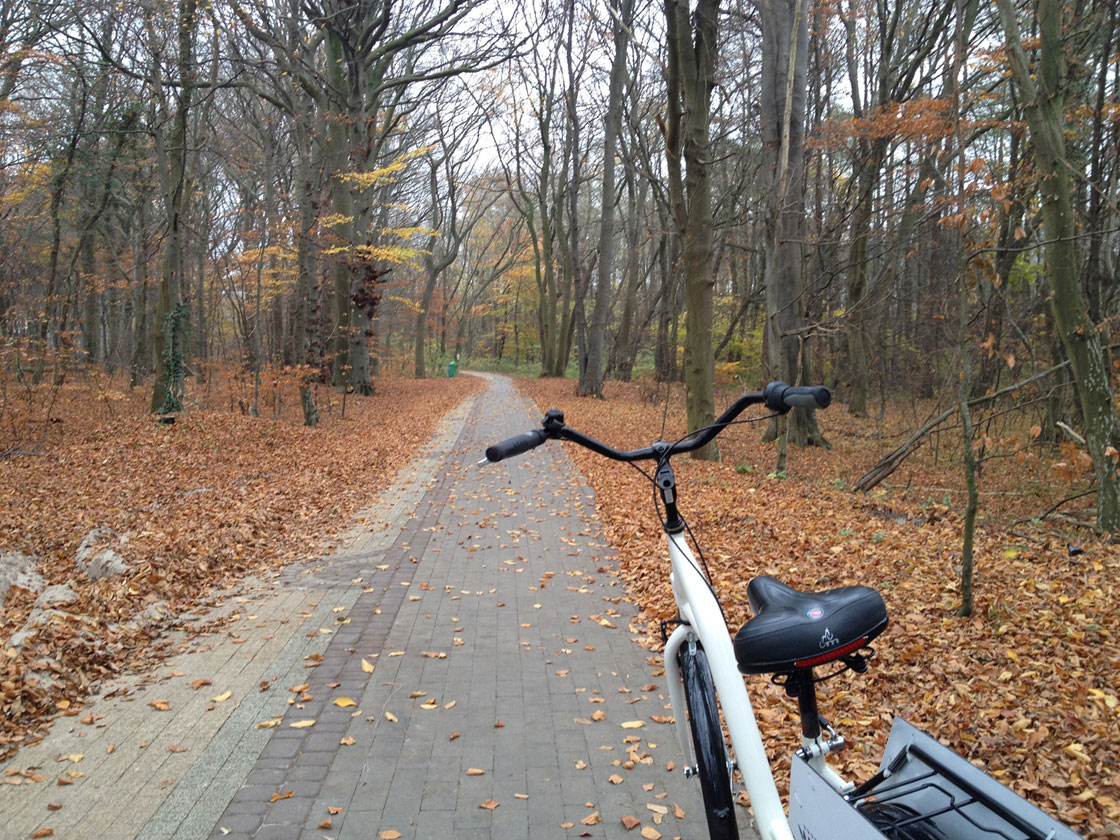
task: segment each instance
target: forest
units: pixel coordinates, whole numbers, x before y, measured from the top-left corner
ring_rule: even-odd
[[[939,659],[918,699],[904,662],[882,679],[917,719],[946,719],[953,748],[1016,779],[1018,787],[1094,838],[1114,836],[1120,798],[1116,783],[1116,532],[1120,530],[1120,439],[1112,326],[1120,312],[1120,9],[1109,0],[666,0],[646,7],[631,0],[173,0],[9,0],[0,12],[0,551],[33,554],[44,577],[77,586],[73,551],[97,533],[136,555],[126,585],[82,579],[83,624],[51,629],[0,664],[0,758],[41,737],[109,675],[159,658],[147,626],[132,621],[156,608],[182,612],[241,574],[308,556],[318,536],[343,521],[428,438],[442,413],[483,386],[455,369],[514,372],[542,409],[566,400],[594,434],[704,426],[736,394],[773,380],[830,386],[835,401],[826,418],[797,413],[684,467],[723,490],[699,515],[720,530],[712,568],[731,579],[745,539],[776,569],[775,533],[801,543],[838,580],[882,578],[895,587],[902,620]],[[632,593],[655,618],[668,596],[649,581],[633,489],[582,461]],[[34,596],[13,586],[0,618],[3,639],[32,613]],[[879,722],[882,710],[850,699],[852,718]],[[763,527],[763,495],[790,515]],[[983,558],[973,610],[973,549]],[[60,663],[45,683],[36,662]]]
[[[240,381],[242,410],[259,413],[262,380],[298,387],[306,424],[315,425],[324,389],[369,395],[379,377],[443,375],[449,361],[578,378],[580,393],[601,395],[604,379],[683,380],[693,427],[713,417],[715,388],[777,380],[827,383],[854,416],[881,414],[890,398],[938,400],[983,457],[985,417],[1014,410],[1041,443],[1070,444],[1092,461],[1097,528],[1120,528],[1110,329],[1116,310],[1120,50],[1115,3],[821,0],[702,0],[641,7],[630,0],[518,4],[470,0],[159,3],[6,2],[0,21],[0,413],[5,458],[33,448],[48,430],[52,388],[77,377],[108,399],[126,389],[148,388],[152,412],[175,413],[214,375]],[[810,418],[772,431],[783,442],[826,443]]]

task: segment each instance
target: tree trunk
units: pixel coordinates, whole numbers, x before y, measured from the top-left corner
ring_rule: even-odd
[[[769,205],[766,212],[766,258],[765,281],[767,301],[766,342],[771,378],[794,384],[806,384],[805,373],[810,370],[805,283],[802,272],[802,246],[805,229],[804,184],[804,129],[808,51],[808,28],[804,0],[767,0],[762,5],[763,53],[762,80],[762,131],[769,175]],[[816,426],[815,411],[805,410],[791,413],[787,427],[791,440],[798,445],[812,444],[827,445]],[[778,439],[780,425],[772,421],[766,439]]]
[[[1076,241],[1077,229],[1071,201],[1070,170],[1062,130],[1065,69],[1062,9],[1059,0],[1035,0],[1035,12],[1039,23],[1040,63],[1032,72],[1023,49],[1015,10],[1009,0],[996,0],[1007,42],[1007,51],[1013,79],[1020,92],[1030,132],[1038,180],[1042,217],[1047,241],[1044,260],[1051,293],[1051,301],[1058,333],[1069,358],[1083,417],[1086,438],[1097,481],[1097,527],[1106,532],[1120,531],[1120,483],[1117,479],[1117,450],[1120,446],[1120,430],[1112,400],[1112,390],[1100,336],[1088,315],[1088,306],[1081,287],[1077,263]]]
[[[167,226],[156,315],[152,325],[153,351],[156,374],[150,406],[151,411],[176,411],[181,408],[185,315],[181,299],[183,268],[183,244],[190,194],[187,170],[188,155],[188,117],[192,102],[193,52],[194,29],[197,24],[197,0],[180,0],[178,10],[178,51],[177,67],[179,76],[171,137],[165,139],[160,127],[155,132]]]
[[[615,172],[615,158],[623,111],[623,86],[627,71],[626,62],[630,29],[634,5],[633,0],[611,0],[613,39],[615,49],[611,67],[608,94],[608,104],[604,127],[603,176],[600,198],[601,205],[597,267],[597,284],[589,333],[587,363],[580,379],[578,393],[603,397],[603,356],[615,258],[614,228]]]
[[[709,131],[710,107],[718,45],[719,0],[699,0],[693,11],[685,0],[666,0],[668,53],[667,72],[669,106],[666,133],[666,147],[673,211],[682,240],[682,264],[685,290],[686,324],[684,373],[688,429],[697,429],[709,425],[714,418],[714,358],[712,340],[714,277],[711,267],[713,239],[713,222],[709,180]],[[696,459],[719,460],[719,451],[714,441],[691,455]],[[683,178],[680,165],[681,156],[685,162]]]

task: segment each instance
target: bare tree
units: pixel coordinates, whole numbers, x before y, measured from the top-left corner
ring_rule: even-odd
[[[1017,12],[1010,0],[997,0],[1013,82],[1019,91],[1030,130],[1030,138],[1039,179],[1041,210],[1046,237],[1045,260],[1055,324],[1071,365],[1082,414],[1086,438],[1097,481],[1097,527],[1108,532],[1120,531],[1120,481],[1117,476],[1117,460],[1120,456],[1120,428],[1113,403],[1112,387],[1099,333],[1088,315],[1089,310],[1081,287],[1076,246],[1076,222],[1072,207],[1071,162],[1067,156],[1063,134],[1063,104],[1068,82],[1061,5],[1057,0],[1034,0],[1032,8],[1039,25],[1039,50],[1037,62],[1029,61],[1021,38]]]
[[[604,122],[603,153],[596,291],[589,333],[587,363],[581,374],[578,389],[580,394],[602,397],[605,341],[615,262],[615,235],[614,231],[616,160],[619,134],[622,126],[624,84],[627,71],[627,54],[634,9],[633,0],[613,0],[609,5],[614,49],[609,78],[607,107]]]
[[[686,312],[686,326],[684,374],[688,423],[690,430],[706,426],[714,419],[714,360],[712,337],[714,278],[712,266],[713,219],[709,181],[710,159],[710,112],[718,49],[719,0],[700,0],[693,11],[685,0],[665,0],[667,49],[666,76],[668,88],[668,106],[664,125],[670,200],[676,226],[681,238]],[[719,460],[719,452],[714,442],[692,453],[695,459]]]
[[[802,244],[805,230],[804,124],[806,111],[806,82],[808,62],[808,26],[805,0],[764,0],[762,7],[763,58],[761,115],[768,200],[766,215],[766,298],[767,302],[766,345],[771,377],[794,384],[804,383],[811,368],[806,288],[803,276]],[[776,472],[784,472],[786,437],[798,444],[826,444],[816,427],[815,412],[795,412],[772,424],[766,436],[779,442]]]

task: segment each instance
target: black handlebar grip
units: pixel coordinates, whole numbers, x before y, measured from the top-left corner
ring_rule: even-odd
[[[547,434],[542,430],[536,429],[501,442],[485,449],[485,457],[490,463],[495,463],[507,458],[526,452],[538,446],[547,440]]]
[[[783,413],[795,407],[810,408],[825,408],[831,403],[831,392],[824,386],[789,386],[781,382],[771,382],[764,390],[765,403],[770,410]]]
[[[825,408],[831,403],[831,392],[824,386],[790,386],[783,395],[783,402],[792,407],[815,408]]]

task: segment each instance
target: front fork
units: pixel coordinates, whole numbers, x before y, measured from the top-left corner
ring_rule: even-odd
[[[688,625],[678,621],[676,627],[670,635],[666,636],[667,622],[662,622],[662,633],[664,641],[664,666],[670,700],[673,709],[676,732],[686,764],[686,768],[696,768],[696,758],[687,719],[687,707],[680,670],[678,656],[681,645],[687,640],[695,641],[695,637]]]

